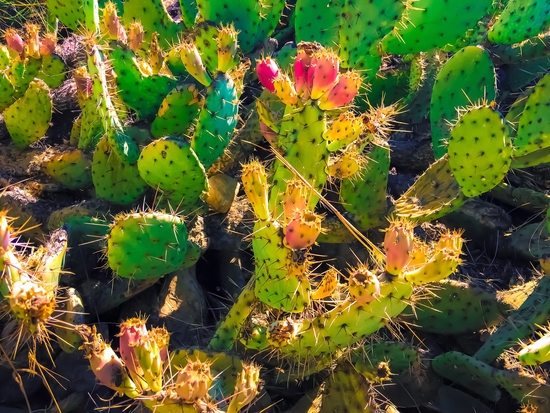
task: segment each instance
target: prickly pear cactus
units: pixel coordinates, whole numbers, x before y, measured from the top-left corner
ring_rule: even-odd
[[[493,111],[490,107],[483,106],[473,108],[462,114],[452,130],[447,148],[449,156],[449,165],[464,194],[469,197],[474,197],[490,190],[500,183],[510,168],[511,164],[512,147],[506,124],[499,112]]]
[[[148,278],[157,278],[176,270],[184,263],[187,249],[187,228],[182,218],[175,215],[151,212],[142,212],[144,213],[118,214],[107,236],[107,242],[106,255],[109,267],[119,276],[138,280]]]
[[[446,145],[452,124],[457,121],[457,109],[466,107],[480,101],[489,102],[494,101],[496,94],[496,85],[495,70],[488,52],[477,46],[469,46],[457,52],[452,58],[447,61],[437,76],[433,89],[430,110],[430,119],[432,127],[432,137],[434,153],[437,159],[441,157],[446,153]]]
[[[385,52],[397,54],[416,53],[430,50],[444,46],[449,43],[453,43],[470,28],[474,27],[479,20],[489,11],[492,5],[492,0],[469,0],[447,3],[436,0],[420,0],[413,3],[408,3],[407,8],[403,14],[401,21],[396,24],[392,32],[385,36],[381,43],[382,48]],[[445,24],[445,22],[450,21],[452,16],[452,24]]]
[[[37,79],[31,82],[25,94],[4,111],[4,117],[7,129],[15,145],[21,148],[25,148],[42,138],[49,128],[52,114],[52,101],[49,88],[42,80]]]

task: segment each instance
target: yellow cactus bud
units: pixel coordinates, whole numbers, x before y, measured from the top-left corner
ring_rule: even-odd
[[[264,167],[259,161],[254,161],[243,165],[242,178],[243,186],[248,199],[252,205],[255,213],[260,220],[265,220],[269,219],[270,215],[268,201],[268,192],[269,186],[267,180],[267,175]]]

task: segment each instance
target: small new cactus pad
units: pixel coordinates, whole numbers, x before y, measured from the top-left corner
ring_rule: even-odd
[[[153,212],[142,212],[144,213],[121,214],[116,217],[107,236],[107,244],[106,255],[109,266],[118,276],[135,279],[157,278],[179,269],[185,261],[187,246],[187,228],[182,218],[175,215]]]
[[[530,295],[520,307],[509,316],[508,320],[500,324],[498,328],[475,354],[476,358],[487,363],[493,362],[505,350],[517,344],[519,340],[530,334],[535,330],[537,325],[543,324],[550,316],[550,302],[547,298],[550,293],[550,277],[547,274],[540,279],[538,284]]]
[[[490,190],[500,183],[510,168],[511,162],[512,147],[510,138],[507,132],[507,128],[500,113],[495,111],[489,107],[482,106],[476,108],[472,108],[462,115],[452,130],[448,145],[449,164],[464,194],[469,197],[474,197]]]
[[[550,25],[550,5],[547,1],[531,0],[510,0],[496,22],[489,31],[488,37],[491,42],[499,44],[509,44],[518,43],[524,40],[535,36],[547,30]]]
[[[123,5],[124,10],[122,18],[125,26],[129,26],[134,21],[139,21],[143,26],[145,34],[145,41],[150,42],[154,32],[158,33],[160,40],[159,45],[163,48],[167,48],[168,46],[177,42],[181,27],[174,22],[166,11],[164,4],[161,0],[126,0]]]
[[[547,88],[550,88],[550,74],[546,74],[537,84],[534,90],[528,98],[521,116],[519,119],[519,124],[516,136],[513,142],[514,147],[513,156],[517,157],[526,155],[536,151],[550,146],[550,95]]]
[[[5,72],[9,78],[15,89],[15,99],[23,96],[31,81],[33,81],[38,75],[43,62],[39,59],[29,57],[25,59],[17,59]]]
[[[198,115],[201,104],[200,96],[197,87],[193,84],[185,84],[175,88],[165,97],[151,126],[151,132],[154,137],[175,136],[182,136],[189,130]]]
[[[166,96],[176,85],[176,79],[165,75],[152,75],[148,76],[142,73],[136,63],[134,53],[128,48],[116,46],[109,52],[110,62],[116,74],[116,80],[120,95],[125,104],[136,112],[140,118],[145,118],[154,116]]]
[[[340,19],[342,11],[342,6],[341,2],[330,0],[296,0],[295,21],[296,42],[318,42],[327,47],[332,47],[334,44],[339,42],[339,37]]]
[[[453,280],[443,280],[431,285],[429,295],[415,300],[414,308],[407,308],[402,315],[403,319],[424,331],[439,334],[451,334],[455,335],[470,333],[499,324],[506,315],[502,310],[507,307],[498,301],[495,293],[482,288],[471,282],[461,282]]]
[[[457,209],[465,202],[467,198],[463,193],[457,181],[453,176],[447,154],[429,167],[415,182],[406,192],[399,197],[394,206],[394,212],[397,216],[406,217],[412,220],[423,221],[429,221],[443,216]]]
[[[432,130],[432,138],[434,153],[437,159],[441,157],[446,153],[446,142],[449,136],[451,125],[457,121],[457,109],[469,106],[473,103],[482,100],[489,102],[494,101],[496,94],[496,85],[495,70],[489,54],[479,46],[469,46],[457,52],[452,58],[447,61],[437,76],[433,89],[430,110],[430,118]]]
[[[342,179],[340,190],[340,201],[345,210],[352,214],[354,223],[364,230],[378,226],[382,224],[387,210],[387,205],[386,196],[390,165],[390,148],[384,141],[374,145],[367,155],[367,160],[355,177]]]
[[[405,9],[405,2],[392,0],[385,0],[370,2],[359,0],[346,0],[344,4],[341,17],[341,24],[339,33],[341,46],[340,53],[342,67],[352,67],[362,71],[370,69],[376,72],[378,66],[369,65],[373,60],[373,54],[378,54],[378,42],[391,31]]]
[[[66,26],[74,31],[82,30],[83,26],[87,30],[93,33],[99,32],[99,11],[98,2],[95,0],[47,0],[46,3],[49,13],[57,18]]]
[[[60,86],[64,80],[67,72],[67,70],[64,63],[59,56],[52,54],[48,54],[46,55],[42,55],[42,66],[37,76],[45,82],[50,89],[54,89]]]
[[[489,11],[492,5],[492,0],[469,0],[449,2],[444,2],[437,0],[419,0],[409,4],[400,22],[396,24],[392,32],[385,36],[381,43],[383,51],[390,53],[399,54],[416,53],[442,47],[449,43],[453,43],[470,28],[474,27],[479,20]]]
[[[49,128],[52,114],[52,101],[49,89],[42,80],[37,79],[31,82],[25,94],[4,111],[4,120],[9,133],[15,145],[21,148],[25,148],[42,138]]]
[[[93,156],[92,169],[92,180],[98,197],[103,198],[117,204],[129,204],[137,200],[145,191],[147,185],[140,176],[137,163],[129,163],[123,162],[113,151],[105,135],[98,144]]]
[[[42,163],[42,168],[47,175],[55,179],[64,186],[70,189],[82,189],[86,188],[92,184],[91,165],[91,160],[79,149],[65,152],[46,159]]]
[[[72,328],[67,328],[67,326],[74,326],[84,324],[85,320],[85,309],[78,291],[73,288],[69,288],[61,292],[62,295],[60,301],[61,313],[58,319],[64,324],[54,329],[57,341],[62,351],[69,354],[73,353],[79,348],[82,343],[82,339],[78,333]]]
[[[235,85],[231,77],[227,74],[219,72],[216,77],[208,88],[204,106],[201,111],[195,133],[192,139],[191,146],[197,155],[206,170],[221,156],[229,144],[235,127],[237,123],[237,115],[239,102]]]
[[[143,149],[138,162],[138,168],[141,176],[152,188],[161,190],[166,197],[175,203],[174,207],[179,206],[183,207],[192,206],[198,201],[202,193],[208,189],[207,174],[189,144],[178,138],[168,137],[153,142]]]

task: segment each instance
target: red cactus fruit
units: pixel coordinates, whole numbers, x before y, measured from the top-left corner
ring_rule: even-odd
[[[135,348],[137,346],[148,339],[148,331],[146,327],[146,321],[147,320],[135,317],[125,321],[120,324],[120,332],[118,336],[120,337],[119,350],[122,359],[130,372],[142,376],[143,372],[138,359]]]
[[[329,110],[342,107],[352,102],[358,93],[361,85],[361,78],[358,72],[352,71],[348,71],[338,77],[337,83],[334,86],[331,91],[320,98],[319,107],[323,110]]]
[[[334,52],[326,50],[315,54],[311,61],[311,65],[307,73],[308,81],[308,88],[310,89],[311,99],[317,100],[318,99],[333,88],[338,77],[339,69],[339,58]]]
[[[8,28],[5,32],[5,37],[6,43],[9,49],[20,55],[25,52],[25,43],[21,37],[14,29]]]
[[[266,88],[271,92],[275,92],[274,82],[275,78],[279,75],[279,68],[277,64],[274,60],[269,57],[256,61],[256,71],[259,79],[262,84]]]
[[[55,34],[53,33],[47,33],[43,39],[42,40],[40,46],[40,54],[43,55],[50,55],[54,53],[55,51],[56,46],[57,42],[57,38]]]

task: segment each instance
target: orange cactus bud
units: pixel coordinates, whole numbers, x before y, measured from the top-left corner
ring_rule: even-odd
[[[40,46],[40,54],[43,55],[50,55],[54,53],[55,51],[56,46],[57,42],[57,38],[55,34],[53,33],[47,33],[43,39],[42,40]]]

